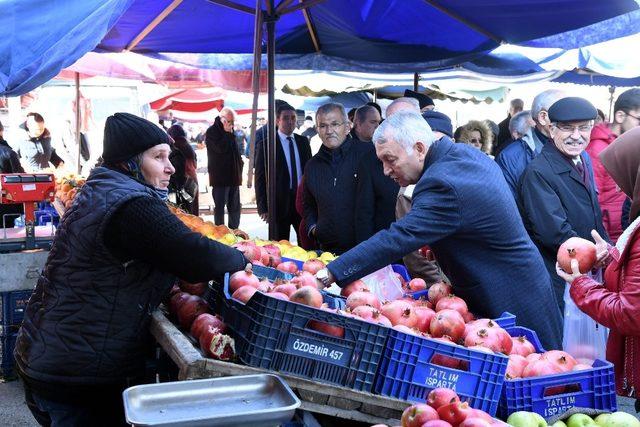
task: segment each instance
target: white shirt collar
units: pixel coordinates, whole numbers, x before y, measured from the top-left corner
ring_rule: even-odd
[[[279,129],[278,132],[277,132],[281,140],[286,141],[288,137],[294,138],[293,137],[293,132],[291,135],[287,135],[282,132]]]

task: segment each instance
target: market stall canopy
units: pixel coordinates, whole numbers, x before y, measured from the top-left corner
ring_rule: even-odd
[[[149,103],[151,109],[159,111],[168,110],[191,112],[200,112],[209,111],[213,109],[221,110],[224,106],[224,99],[226,96],[226,91],[219,88],[204,88],[202,89],[185,89],[177,91]]]
[[[635,33],[640,19],[639,5],[633,0],[614,0],[606,2],[586,2],[575,0],[532,0],[524,4],[517,0],[484,1],[474,0],[393,0],[385,1],[363,0],[306,0],[295,3],[291,0],[279,0],[269,14],[278,18],[276,29],[277,64],[279,69],[301,69],[393,72],[422,71],[456,65],[505,43],[537,47],[573,48]],[[255,0],[70,0],[63,3],[44,0],[4,0],[0,30],[0,94],[16,95],[27,92],[52,78],[88,51],[119,52],[124,50],[163,57],[200,68],[247,70],[251,68]],[[218,62],[216,66],[193,62],[204,60]],[[210,53],[206,58],[193,53]],[[29,31],[17,31],[18,26]]]

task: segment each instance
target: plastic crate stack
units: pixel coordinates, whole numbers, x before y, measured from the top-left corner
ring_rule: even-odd
[[[0,375],[6,379],[15,377],[14,366],[14,359],[13,352],[15,345],[18,330],[24,317],[24,312],[33,290],[19,290],[15,291],[0,292]]]

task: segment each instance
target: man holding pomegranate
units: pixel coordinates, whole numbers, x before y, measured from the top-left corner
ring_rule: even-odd
[[[561,311],[564,311],[564,300],[565,282],[556,273],[555,267],[557,250],[563,242],[572,237],[591,238],[591,230],[595,229],[603,238],[608,240],[608,236],[604,228],[589,156],[584,151],[589,142],[590,134],[597,111],[593,105],[585,99],[577,97],[565,97],[555,102],[548,110],[552,143],[545,144],[540,153],[528,166],[519,182],[518,200],[524,224],[529,234],[541,253],[548,271],[552,278],[557,301]]]
[[[545,307],[542,317],[540,303],[555,301],[551,280],[540,255],[526,232],[519,216],[516,204],[498,166],[482,152],[444,138],[434,142],[434,135],[424,118],[415,112],[401,111],[386,119],[376,131],[373,138],[377,156],[382,161],[385,173],[402,186],[416,184],[412,197],[412,209],[402,218],[342,255],[317,274],[318,279],[325,285],[335,282],[342,287],[425,245],[429,245],[436,256],[443,271],[451,281],[454,293],[465,300],[474,314],[483,317],[495,318],[507,310],[516,315],[519,323],[537,331],[546,348],[559,348],[562,342],[562,325],[560,312],[555,304]]]

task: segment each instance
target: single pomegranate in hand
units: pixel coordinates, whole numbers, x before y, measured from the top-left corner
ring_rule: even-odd
[[[562,270],[570,274],[572,273],[571,262],[572,258],[578,261],[580,273],[586,273],[592,269],[596,261],[596,247],[594,243],[588,240],[577,237],[571,237],[559,246],[557,256],[557,260]]]

